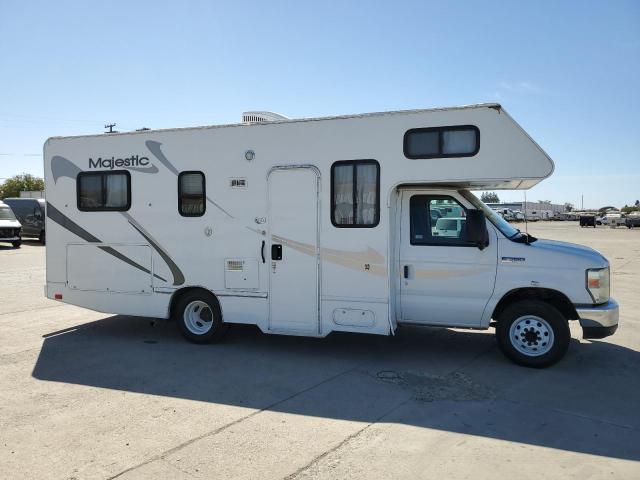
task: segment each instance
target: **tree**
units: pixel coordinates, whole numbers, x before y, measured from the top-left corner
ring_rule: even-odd
[[[640,207],[640,200],[636,200],[635,202],[635,206],[638,207]]]
[[[36,177],[30,174],[25,173],[21,175],[17,175],[6,180],[0,187],[0,199],[11,197],[19,197],[21,191],[39,191],[44,190],[44,181],[42,178]]]
[[[572,203],[568,203],[568,202],[564,204],[565,212],[570,212],[574,210],[574,205]]]
[[[481,200],[486,203],[499,203],[499,199],[498,195],[494,192],[483,192],[481,196]]]
[[[630,206],[626,205],[620,210],[624,213],[631,213],[631,212],[640,210],[640,206],[636,205],[634,206]]]

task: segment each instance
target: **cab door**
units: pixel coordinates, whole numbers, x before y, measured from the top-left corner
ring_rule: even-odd
[[[497,266],[497,236],[493,227],[488,221],[489,245],[482,250],[464,240],[466,210],[471,207],[457,192],[447,191],[403,190],[399,198],[400,211],[399,271],[401,276],[400,293],[400,317],[403,322],[422,324],[473,327],[480,325],[484,309],[494,290]]]

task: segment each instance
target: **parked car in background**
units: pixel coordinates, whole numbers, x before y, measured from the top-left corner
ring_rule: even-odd
[[[465,222],[465,218],[439,218],[433,228],[432,226],[432,236],[437,237],[449,237],[460,238]]]
[[[626,226],[630,229],[636,227],[640,227],[640,212],[636,211],[627,215],[626,220]]]
[[[591,226],[595,228],[596,226],[596,217],[593,215],[581,215],[579,218],[579,223],[580,227],[589,227]]]
[[[625,225],[625,219],[623,215],[619,212],[612,212],[607,213],[603,216],[601,221],[602,225],[606,225],[614,228],[620,225]]]
[[[519,210],[515,210],[514,212],[513,210],[514,220],[514,221],[519,222],[526,220],[523,212]]]
[[[10,206],[0,201],[0,242],[6,242],[11,243],[14,248],[19,248],[21,244],[21,225],[14,214]]]
[[[493,210],[497,212],[501,217],[508,221],[515,221],[516,217],[512,209],[506,208],[493,208]]]
[[[45,244],[45,200],[33,198],[7,198],[3,200],[10,207],[22,226],[22,235],[33,237],[37,237],[42,244]]]

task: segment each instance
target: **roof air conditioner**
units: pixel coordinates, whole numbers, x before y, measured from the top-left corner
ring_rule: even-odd
[[[288,120],[288,118],[282,115],[273,112],[263,111],[250,111],[242,113],[242,123],[249,123],[268,122],[275,121]]]

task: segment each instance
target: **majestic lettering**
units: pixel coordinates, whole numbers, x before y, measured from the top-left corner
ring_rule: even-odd
[[[149,157],[141,157],[137,155],[133,155],[125,158],[116,158],[113,156],[109,158],[98,157],[95,161],[91,156],[89,159],[89,168],[104,168],[108,169],[136,167],[144,167],[149,165]]]

